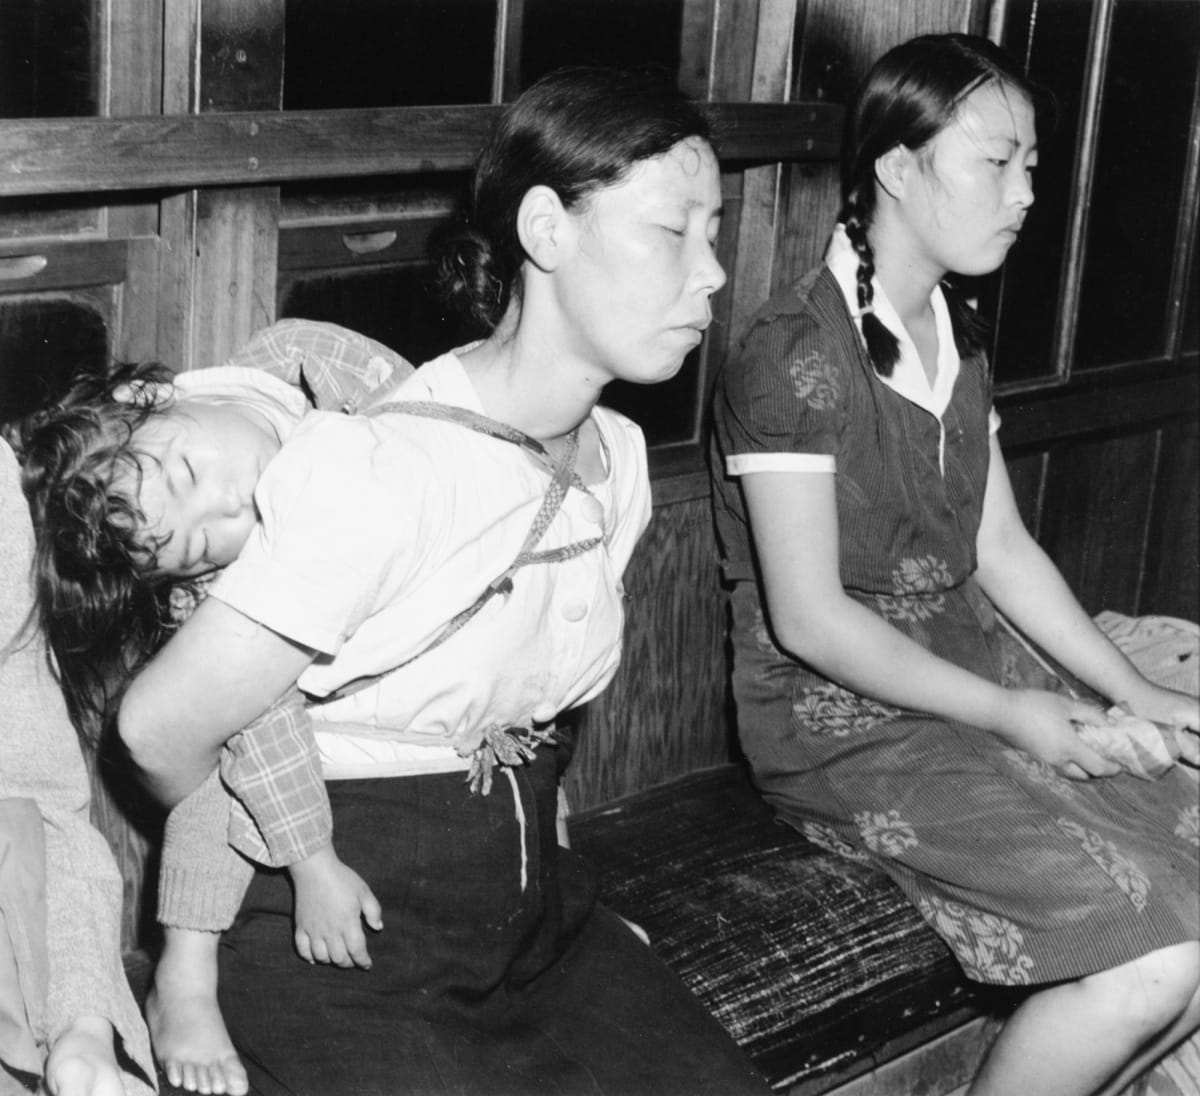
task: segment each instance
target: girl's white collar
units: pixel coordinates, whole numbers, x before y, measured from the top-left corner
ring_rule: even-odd
[[[877,278],[872,279],[874,315],[898,338],[901,355],[891,376],[879,379],[905,398],[927,410],[940,419],[949,403],[960,366],[948,310],[941,288],[935,286],[931,299],[938,342],[937,372],[934,383],[930,384],[912,340]],[[861,312],[857,297],[857,279],[858,257],[842,225],[838,224],[832,235],[823,261],[836,280],[861,336]]]

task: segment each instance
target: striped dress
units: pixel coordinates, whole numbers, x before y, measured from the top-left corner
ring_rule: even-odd
[[[928,651],[1008,687],[1065,688],[1010,632],[972,576],[987,473],[991,386],[983,357],[964,360],[941,422],[876,377],[834,276],[822,267],[764,308],[718,382],[714,407],[714,501],[731,601],[735,696],[740,739],[760,790],[781,816],[817,843],[875,864],[895,879],[975,981],[1005,985],[1035,984],[1077,978],[1199,936],[1200,812],[1194,775],[1176,766],[1154,782],[1125,775],[1076,783],[991,733],[854,694],[785,654],[773,639],[755,569],[745,509],[737,480],[723,474],[729,455],[795,453],[835,457],[841,578],[847,593]]]

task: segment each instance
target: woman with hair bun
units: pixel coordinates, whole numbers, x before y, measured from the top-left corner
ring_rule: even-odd
[[[545,76],[505,111],[475,170],[470,216],[438,265],[445,290],[478,324],[484,338],[429,362],[353,416],[311,411],[252,478],[257,522],[202,604],[131,684],[120,706],[119,732],[152,789],[170,806],[208,779],[224,743],[296,684],[308,697],[340,851],[370,885],[384,917],[367,972],[299,965],[291,949],[291,897],[284,877],[259,873],[220,949],[221,1008],[256,1093],[708,1093],[765,1092],[765,1086],[720,1026],[620,920],[597,904],[590,875],[556,840],[557,785],[564,751],[554,735],[555,716],[598,695],[618,668],[624,614],[621,575],[651,512],[644,440],[635,424],[596,403],[609,380],[655,383],[675,375],[711,320],[710,298],[726,279],[713,251],[721,216],[720,177],[705,118],[674,89],[616,70],[578,69]],[[136,502],[158,545],[170,545],[173,488],[188,489],[187,453],[198,437],[186,430],[168,439],[138,481]],[[213,542],[204,528],[187,528],[197,551]]]
[[[938,34],[893,48],[871,68],[848,111],[839,224],[822,265],[761,310],[718,382],[715,405],[714,495],[732,611],[735,695],[740,738],[760,789],[782,817],[814,840],[873,863],[893,877],[977,982],[1034,988],[1006,1024],[969,1091],[972,1096],[1068,1096],[1117,1091],[1200,1024],[1196,782],[1167,752],[1196,761],[1197,700],[1150,683],[1099,631],[1020,521],[1001,452],[980,322],[948,278],[986,274],[1000,267],[1033,201],[1038,93],[1000,49],[982,38]],[[1121,768],[1108,748],[1124,724],[1059,681],[1025,636],[1108,702],[1169,726],[1158,745],[1169,766],[1155,781]]]

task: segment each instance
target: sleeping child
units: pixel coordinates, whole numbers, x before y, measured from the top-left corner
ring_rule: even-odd
[[[103,378],[84,378],[55,406],[9,431],[22,460],[23,483],[38,534],[37,568],[41,622],[56,657],[68,704],[78,726],[102,723],[126,683],[195,607],[217,571],[235,558],[258,520],[252,493],[259,471],[310,409],[352,410],[376,387],[406,378],[412,366],[382,344],[332,324],[286,319],[264,330],[222,367],[173,375],[160,365],[124,366]],[[224,749],[220,769],[172,811],[167,821],[159,883],[158,918],[164,929],[164,946],[146,1008],[154,1049],[171,1083],[192,1090],[241,1094],[249,1087],[216,1003],[216,951],[220,933],[231,924],[256,864],[288,869],[295,887],[295,948],[306,961],[370,966],[363,925],[382,928],[379,905],[363,880],[337,858],[319,756],[301,693],[294,687]]]

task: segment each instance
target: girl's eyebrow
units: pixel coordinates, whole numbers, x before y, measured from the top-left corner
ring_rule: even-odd
[[[996,133],[987,136],[984,141],[992,141],[1003,144],[1014,151],[1023,149],[1028,152],[1036,152],[1038,147],[1036,141],[1032,142],[1028,145],[1023,145],[1021,141],[1009,133]]]

